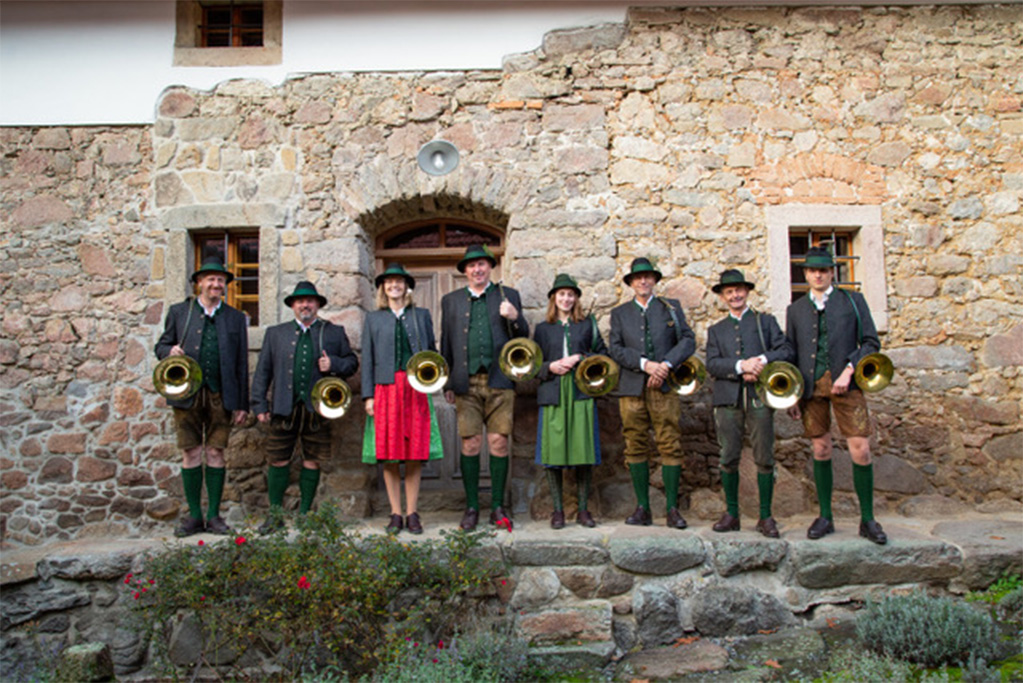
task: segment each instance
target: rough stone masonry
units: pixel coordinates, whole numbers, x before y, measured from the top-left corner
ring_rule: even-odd
[[[281,317],[280,296],[301,279],[312,279],[331,301],[328,316],[346,326],[357,347],[363,309],[370,305],[376,235],[402,222],[439,215],[485,222],[506,231],[505,280],[520,289],[532,322],[540,317],[547,285],[563,269],[575,274],[605,331],[610,308],[627,296],[620,279],[634,255],[655,256],[666,276],[660,291],[680,299],[703,345],[706,328],[723,314],[708,286],[723,267],[741,267],[767,291],[772,273],[764,210],[798,204],[881,207],[885,270],[864,275],[884,279],[888,325],[881,341],[899,369],[893,386],[870,400],[877,424],[878,506],[881,513],[966,506],[983,511],[1019,511],[1023,499],[1020,365],[1023,361],[1023,232],[1019,201],[1023,192],[1023,28],[1018,6],[868,7],[864,8],[632,9],[625,24],[555,32],[493,71],[311,74],[274,86],[254,81],[226,81],[209,93],[172,87],[159,99],[155,124],[130,127],[3,127],[2,182],[0,390],[0,538],[26,544],[85,535],[137,536],[179,514],[178,456],[164,403],[151,391],[152,348],[168,304],[186,295],[188,230],[207,227],[256,228],[260,236],[262,317],[273,323]],[[690,508],[710,507],[716,495],[716,457],[706,390],[684,410]],[[359,464],[361,414],[347,421],[324,485],[354,515],[368,512],[372,475]],[[259,432],[245,428],[232,441],[228,495],[233,514],[253,513],[264,497]],[[779,459],[790,505],[797,510],[813,492],[805,470],[808,449],[795,424],[779,416]],[[416,169],[418,146],[436,137],[454,142],[464,156],[454,174],[431,178]],[[603,511],[611,510],[621,468],[619,435],[607,429],[601,491]],[[535,409],[526,394],[516,434],[516,478],[528,478]],[[615,422],[614,404],[602,402],[604,424]],[[851,483],[838,482],[851,506]]]

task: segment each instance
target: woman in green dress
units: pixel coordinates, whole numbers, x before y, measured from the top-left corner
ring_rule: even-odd
[[[537,395],[539,410],[536,462],[545,466],[554,508],[551,518],[551,528],[559,529],[565,526],[562,491],[563,469],[574,468],[579,500],[577,522],[586,527],[595,527],[595,521],[588,509],[593,467],[601,462],[597,418],[594,401],[577,389],[573,378],[576,366],[588,354],[606,354],[606,347],[593,318],[583,314],[580,302],[581,291],[577,283],[569,274],[558,274],[548,294],[549,300],[545,321],[537,326],[533,338],[541,348],[544,360],[538,376],[541,380]]]

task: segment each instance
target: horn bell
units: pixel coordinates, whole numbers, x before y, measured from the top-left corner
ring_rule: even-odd
[[[787,409],[795,405],[803,394],[804,384],[802,375],[798,368],[790,363],[782,361],[775,361],[767,364],[759,375],[755,386],[756,394],[761,401],[770,408],[777,410]]]
[[[197,393],[202,384],[202,372],[198,362],[186,355],[167,356],[157,364],[153,372],[153,383],[156,391],[169,400],[185,400]]]
[[[314,410],[323,418],[332,420],[342,417],[349,409],[352,399],[352,393],[348,384],[338,377],[323,377],[314,384],[311,391],[311,400]]]
[[[865,356],[857,363],[854,374],[855,383],[863,391],[868,393],[879,392],[888,386],[894,377],[894,365],[891,359],[885,354],[878,352]]]
[[[667,381],[670,388],[680,396],[695,394],[702,386],[706,379],[706,367],[700,359],[694,355],[685,360],[680,366],[673,368],[669,373]]]
[[[519,382],[530,380],[538,374],[543,361],[543,355],[538,343],[526,338],[515,338],[507,342],[501,349],[498,361],[500,370],[512,381]]]
[[[620,367],[613,359],[605,355],[593,355],[584,359],[577,365],[574,375],[574,381],[580,392],[591,397],[598,397],[610,393],[617,386],[620,376]]]
[[[426,394],[434,394],[442,391],[449,377],[449,366],[441,354],[431,351],[420,351],[412,356],[406,366],[407,380],[414,390]]]

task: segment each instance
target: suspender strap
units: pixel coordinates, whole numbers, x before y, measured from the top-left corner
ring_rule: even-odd
[[[769,351],[762,328],[762,321],[760,312],[756,310],[751,308],[755,315],[757,331],[762,347],[764,355]]]
[[[656,299],[666,306],[671,316],[674,326],[674,331],[675,343],[677,344],[679,340],[680,330],[680,322],[674,309],[662,296],[657,296]]]
[[[588,316],[591,323],[592,332],[591,341],[591,352],[596,351],[596,343],[598,332],[597,324],[593,315],[592,314]]]
[[[849,291],[839,288],[847,297],[853,308],[857,322],[857,345],[858,347],[862,345],[862,321],[860,313],[854,299]]]

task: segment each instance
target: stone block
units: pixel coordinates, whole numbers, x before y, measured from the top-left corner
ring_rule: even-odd
[[[117,468],[117,463],[90,457],[82,457],[77,460],[77,474],[76,479],[80,482],[96,482],[111,479],[115,476]]]
[[[74,433],[65,433],[55,434],[49,437],[47,441],[47,449],[54,454],[80,454],[85,452],[88,434],[81,432],[76,432]]]
[[[730,539],[711,540],[713,562],[718,573],[724,577],[732,576],[741,573],[759,570],[775,571],[788,554],[788,545],[784,541],[763,539],[751,540],[746,537]]]
[[[940,540],[906,538],[890,539],[887,546],[878,546],[858,538],[813,541],[801,540],[791,542],[790,556],[796,581],[806,588],[823,589],[856,584],[888,584],[944,582],[959,576],[964,566],[963,552],[955,546]]]
[[[705,558],[705,552],[702,540],[698,537],[669,530],[665,531],[660,530],[656,533],[635,537],[613,536],[609,544],[611,561],[619,568],[634,573],[642,574],[665,575],[674,574],[702,564]]]
[[[61,457],[54,457],[48,459],[44,464],[38,476],[37,483],[70,483],[73,478],[73,464],[71,460]]]
[[[86,605],[92,601],[87,587],[61,580],[54,580],[46,582],[32,582],[4,589],[4,601],[0,605],[0,628],[6,631],[11,627],[36,619],[41,615],[48,612],[59,612]]]
[[[973,372],[977,369],[973,354],[964,347],[953,344],[945,344],[933,346],[905,346],[889,349],[884,352],[890,357],[897,369],[916,369]]]
[[[900,296],[907,297],[919,297],[928,298],[934,296],[938,289],[938,279],[932,276],[916,276],[918,277],[900,278],[894,280],[894,285],[896,293]]]
[[[72,550],[70,555],[66,551],[48,556],[37,564],[37,570],[41,579],[48,581],[53,578],[75,581],[108,580],[120,579],[131,570],[136,553],[135,548],[115,547],[105,551],[85,552]]]
[[[1002,435],[992,437],[982,448],[982,453],[986,456],[997,462],[1007,462],[1023,460],[1023,432],[1016,432],[1008,434]]]
[[[751,635],[759,632],[775,630],[793,623],[794,617],[787,607],[777,598],[753,588],[729,583],[708,585],[697,593],[689,602],[694,626],[701,635],[712,637]]]
[[[38,149],[44,149],[65,150],[71,148],[71,139],[68,133],[68,129],[63,127],[42,127],[37,131],[32,140],[32,146]]]
[[[602,546],[599,539],[577,541],[573,540],[515,540],[505,548],[505,557],[512,565],[527,566],[585,566],[606,564],[609,559],[608,550]]]
[[[912,151],[909,145],[904,142],[897,142],[883,143],[873,148],[867,155],[867,161],[872,164],[888,167],[898,167],[908,158]]]
[[[1023,366],[1023,324],[1017,324],[1006,333],[992,335],[985,340],[981,357],[984,364],[989,367],[1000,367]]]
[[[510,602],[511,606],[516,609],[532,608],[549,603],[557,597],[561,588],[561,583],[554,569],[544,568],[529,568],[519,571],[516,576],[515,589]]]
[[[670,681],[681,680],[690,675],[722,671],[726,669],[730,657],[728,651],[723,647],[709,640],[699,639],[694,642],[679,644],[668,647],[659,647],[629,654],[622,660],[622,664],[629,667],[636,679],[653,681],[660,680]]]
[[[532,645],[549,645],[575,643],[602,643],[613,642],[611,606],[605,601],[589,601],[569,607],[551,609],[519,616],[516,622],[516,632]]]
[[[196,99],[189,93],[182,90],[170,90],[165,92],[158,106],[160,116],[172,118],[183,118],[188,116],[196,109]]]
[[[899,513],[907,517],[925,519],[933,519],[957,516],[969,511],[970,507],[958,500],[935,494],[927,494],[912,497],[903,502],[898,509]]]
[[[620,45],[628,32],[626,26],[621,23],[606,23],[595,26],[551,31],[544,35],[542,46],[544,54],[551,59],[568,54],[590,50],[598,51],[612,49]]]
[[[671,643],[683,635],[684,629],[680,620],[678,600],[674,593],[665,586],[653,583],[640,585],[634,592],[632,610],[637,623],[637,636],[645,649]]]
[[[1015,401],[990,401],[981,398],[969,396],[948,396],[944,398],[946,409],[950,414],[957,415],[968,423],[983,423],[999,425],[1009,425],[1018,423],[1020,412],[1020,404]]]
[[[1023,542],[1020,538],[1018,515],[1015,519],[949,521],[940,523],[933,528],[933,535],[943,540],[956,545],[962,554],[962,571],[955,579],[955,585],[965,590],[984,590],[1005,573],[1020,574],[1023,570]]]
[[[784,629],[776,633],[754,635],[736,642],[735,647],[735,657],[731,666],[759,669],[770,659],[779,665],[774,674],[784,679],[798,677],[807,671],[814,671],[827,656],[829,647],[821,633],[811,628]]]

